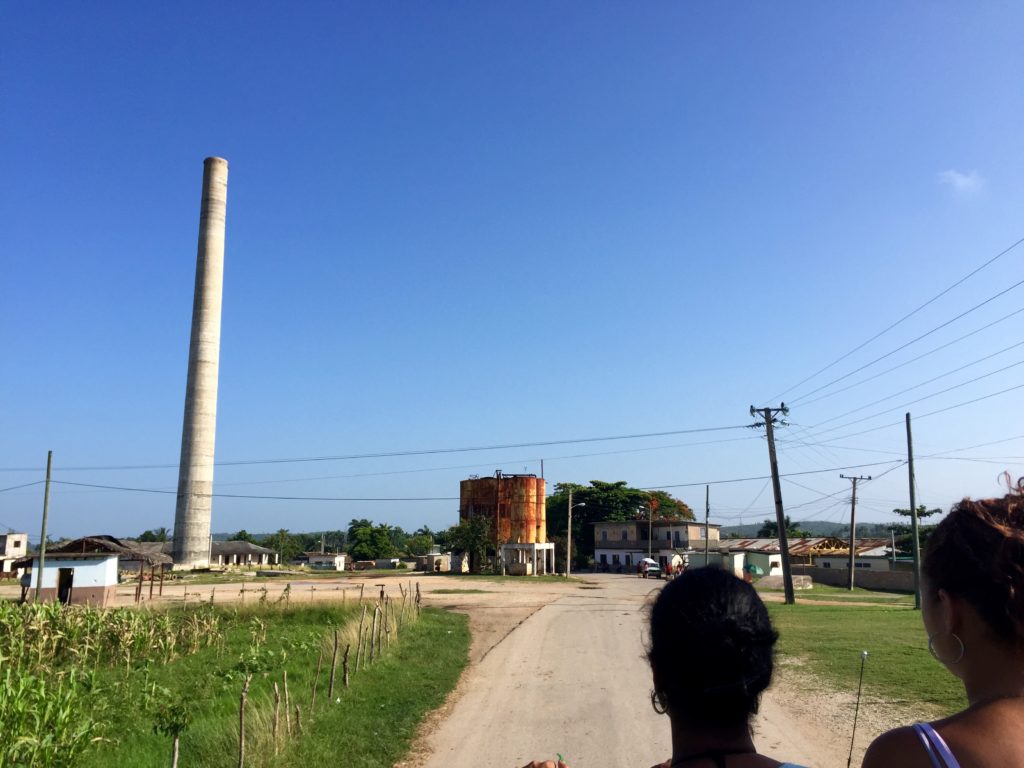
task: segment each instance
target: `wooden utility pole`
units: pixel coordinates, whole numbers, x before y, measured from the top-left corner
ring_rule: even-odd
[[[782,402],[777,410],[767,407],[759,410],[750,405],[750,414],[754,417],[762,417],[765,421],[756,423],[751,427],[765,427],[769,451],[770,464],[782,563],[783,581],[786,604],[795,604],[788,539],[781,493],[781,489],[775,445],[773,427],[776,422],[775,414],[788,415],[788,410]],[[783,426],[786,422],[778,421]]]
[[[870,476],[866,477],[860,476],[853,477],[840,474],[840,479],[849,479],[852,483],[851,512],[851,516],[849,540],[849,566],[848,589],[853,591],[855,583],[855,561],[856,551],[855,547],[856,543],[855,524],[856,498],[857,482],[864,480],[871,480]]]
[[[706,485],[705,521],[705,544],[704,551],[705,557],[704,564],[706,567],[709,563],[709,516],[710,512],[709,499],[709,485]]]
[[[52,450],[48,452],[42,519],[38,565],[36,576],[36,587],[34,597],[34,602],[39,602],[45,561],[47,532],[48,508],[51,481],[52,459]]]
[[[912,532],[913,569],[914,577],[915,609],[919,610],[921,606],[921,591],[920,587],[921,573],[921,564],[916,492],[911,425],[911,415],[908,411],[905,416],[907,441],[909,490]]]

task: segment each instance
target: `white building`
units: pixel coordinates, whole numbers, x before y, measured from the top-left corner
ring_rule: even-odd
[[[13,560],[25,557],[28,551],[28,535],[25,533],[10,533],[6,534],[0,534],[0,573],[7,573],[15,570]]]
[[[89,553],[55,553],[47,555],[42,570],[42,588],[40,594],[40,601],[57,600],[65,604],[86,604],[103,607],[113,600],[118,582],[118,560],[120,556],[116,553],[93,552]],[[32,560],[32,577],[29,595],[33,600],[40,573],[37,557]]]
[[[600,570],[625,571],[634,571],[642,560],[650,555],[663,569],[671,563],[674,568],[680,565],[689,549],[702,552],[706,541],[713,549],[718,547],[720,525],[684,520],[656,520],[651,528],[644,519],[619,522],[599,522],[594,524],[595,567]]]
[[[343,553],[306,553],[308,560],[308,566],[313,569],[322,570],[344,571],[346,562],[347,555]]]

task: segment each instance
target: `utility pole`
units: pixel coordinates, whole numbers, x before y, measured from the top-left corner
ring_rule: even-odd
[[[709,518],[710,511],[709,500],[709,485],[706,485],[705,523],[705,544],[704,551],[705,557],[704,564],[706,567],[709,563]]]
[[[896,562],[896,554],[895,537],[894,528],[890,527],[891,539],[891,567],[895,572]]]
[[[653,523],[653,516],[654,510],[653,506],[649,501],[648,506],[648,519],[649,524],[648,528],[649,536],[648,559],[652,560],[652,545]]]
[[[52,450],[48,452],[44,497],[38,568],[36,575],[36,587],[34,597],[34,602],[39,602],[45,561],[47,530],[48,508],[50,490],[52,463]]]
[[[572,496],[572,489],[570,486],[568,499],[567,518],[567,536],[566,559],[566,570],[565,572],[566,578],[569,578],[571,570],[572,524],[572,511],[573,507]]]
[[[905,416],[908,454],[908,469],[910,505],[912,529],[912,543],[915,603],[915,609],[920,610],[921,606],[921,591],[920,587],[921,575],[921,564],[916,492],[911,425],[911,415],[908,411]]]
[[[860,476],[853,477],[840,474],[840,478],[851,480],[852,484],[851,515],[849,542],[849,569],[848,588],[851,592],[854,588],[855,580],[854,574],[855,568],[855,545],[856,541],[855,526],[856,495],[857,485],[858,481],[867,480],[871,480],[870,476],[866,477]]]
[[[768,407],[759,410],[750,405],[750,415],[754,417],[763,417],[764,423],[758,422],[751,426],[755,428],[764,426],[766,430],[766,436],[768,444],[780,548],[781,552],[784,591],[786,604],[795,604],[790,558],[781,492],[781,488],[775,447],[773,425],[777,423],[783,426],[788,425],[783,421],[776,421],[776,414],[788,415],[789,410],[785,407],[784,403],[780,403],[780,407],[776,410]]]

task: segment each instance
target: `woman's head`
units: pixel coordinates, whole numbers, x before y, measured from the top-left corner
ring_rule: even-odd
[[[766,609],[753,587],[726,571],[714,566],[685,571],[662,589],[651,610],[649,660],[652,667],[656,696],[673,717],[696,724],[731,725],[744,722],[757,710],[759,695],[770,684],[773,666],[773,647],[777,638]]]
[[[1017,482],[1016,490],[1001,498],[973,501],[967,498],[958,503],[928,538],[923,566],[930,598],[934,599],[940,589],[969,603],[997,638],[1014,645],[1024,645],[1024,477]]]

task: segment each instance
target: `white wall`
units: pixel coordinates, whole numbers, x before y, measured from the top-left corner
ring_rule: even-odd
[[[883,557],[856,557],[856,570],[871,570],[886,571],[891,570],[891,563],[889,558]],[[829,557],[816,557],[813,564],[818,567],[836,569],[843,569],[848,570],[849,562],[849,555]]]
[[[118,585],[118,557],[113,555],[98,559],[61,559],[57,556],[46,556],[42,584],[43,589],[57,589],[58,568],[74,568],[73,581],[73,588],[104,587]],[[35,588],[39,573],[38,558],[33,561],[32,578],[32,588]]]

